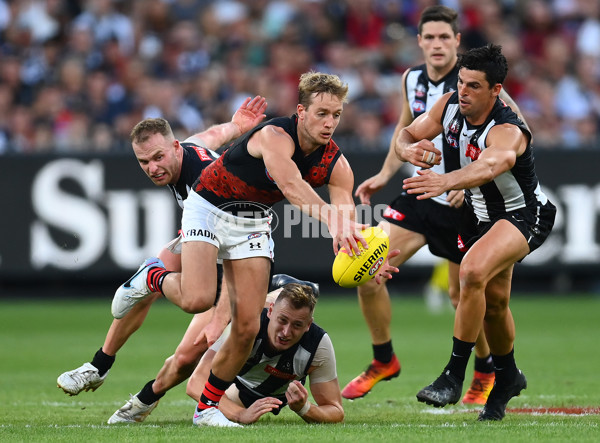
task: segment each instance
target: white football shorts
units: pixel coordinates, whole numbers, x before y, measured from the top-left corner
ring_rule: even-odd
[[[271,226],[272,216],[260,218],[248,218],[235,216],[218,208],[196,193],[191,191],[186,199],[182,219],[182,242],[200,241],[212,244],[218,248],[218,259],[232,260],[255,257],[265,257],[273,261],[274,255],[274,245],[271,235]]]

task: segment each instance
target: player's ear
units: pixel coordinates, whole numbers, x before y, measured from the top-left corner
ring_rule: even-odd
[[[297,104],[297,113],[300,119],[304,118],[303,117],[304,112],[306,112],[307,108],[305,108],[305,106],[301,104]]]
[[[274,303],[272,303],[274,302],[270,303],[267,314],[267,316],[270,320],[272,314],[273,306],[274,308]]]
[[[494,95],[497,97],[500,93],[502,89],[502,84],[498,83],[494,85],[492,89]]]

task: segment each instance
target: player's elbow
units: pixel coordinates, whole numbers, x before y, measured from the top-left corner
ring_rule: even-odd
[[[313,420],[314,422],[321,423],[340,423],[344,421],[345,417],[345,413],[342,404],[337,402],[333,404],[327,404],[324,408],[322,404],[320,407],[323,412],[322,416],[318,419]]]
[[[345,417],[345,413],[343,408],[341,404],[336,404],[332,409],[331,413],[327,418],[327,420],[322,421],[325,423],[339,423],[343,422]]]
[[[338,410],[334,417],[332,421],[332,423],[340,423],[344,421],[345,417],[345,413],[342,406],[340,404],[337,409],[339,409]]]

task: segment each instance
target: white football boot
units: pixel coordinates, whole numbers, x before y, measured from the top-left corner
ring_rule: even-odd
[[[148,259],[142,264],[134,275],[117,289],[112,302],[111,311],[114,318],[119,319],[125,316],[133,307],[137,303],[152,293],[147,284],[148,271],[154,267],[159,267],[164,268],[163,262],[155,256]]]
[[[88,362],[80,367],[62,374],[58,377],[57,382],[58,387],[71,396],[77,395],[81,392],[90,390],[95,391],[98,387],[102,385],[109,371],[108,371],[102,376],[99,375],[99,370],[89,362]]]
[[[206,409],[202,411],[196,410],[193,417],[193,424],[197,426],[228,427],[244,427],[239,424],[229,420],[219,409],[212,407],[213,408]]]
[[[140,401],[137,396],[139,393],[134,396],[130,394],[130,399],[108,419],[107,424],[126,423],[136,423],[143,422],[146,418],[156,407],[159,401],[157,401],[149,405],[147,405]]]

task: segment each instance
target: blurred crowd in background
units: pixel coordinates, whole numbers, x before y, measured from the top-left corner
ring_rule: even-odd
[[[451,0],[439,2],[421,0],[0,0],[0,154],[129,152],[129,132],[138,121],[147,117],[166,117],[180,140],[213,124],[226,122],[247,96],[262,95],[268,99],[268,117],[295,113],[299,74],[311,70],[338,74],[350,87],[349,100],[334,138],[344,151],[386,151],[400,112],[401,76],[405,69],[423,62],[416,38],[419,15],[426,6],[442,3],[459,11],[463,50],[493,42],[501,45],[510,65],[505,87],[520,107],[533,132],[536,149],[600,149],[600,0]]]

